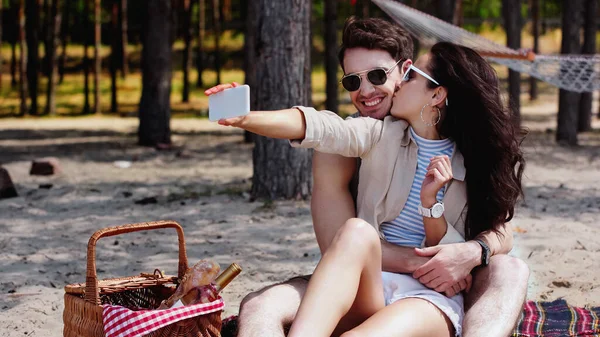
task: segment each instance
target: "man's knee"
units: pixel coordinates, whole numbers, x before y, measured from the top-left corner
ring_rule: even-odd
[[[240,316],[251,315],[254,313],[262,315],[279,316],[278,318],[282,320],[294,315],[298,308],[302,297],[307,287],[307,281],[303,279],[298,278],[289,280],[284,283],[273,285],[251,293],[244,297],[240,305]]]
[[[268,295],[265,294],[261,291],[255,291],[250,293],[244,297],[240,304],[240,311],[247,311],[252,312],[253,308],[257,308],[263,305],[268,305],[271,301]]]
[[[530,272],[529,268],[523,260],[508,255],[503,254],[494,256],[490,260],[489,267],[482,270],[489,269],[487,278],[493,280],[505,280],[509,279],[513,282],[517,282],[520,284],[527,284]]]
[[[483,268],[478,268],[474,275],[472,290],[466,294],[465,301],[465,309],[468,311],[474,305],[479,302],[482,297],[488,298],[492,296],[500,298],[506,298],[505,303],[516,303],[522,301],[526,295],[529,275],[529,269],[525,262],[517,258],[506,255],[497,255],[492,257],[488,266]],[[514,301],[508,301],[508,297],[516,299]]]

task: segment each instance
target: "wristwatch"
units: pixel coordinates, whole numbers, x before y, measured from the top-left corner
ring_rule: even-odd
[[[445,208],[444,210],[444,205],[442,202],[438,201],[430,208],[427,208],[423,207],[420,203],[418,206],[418,211],[419,215],[430,218],[439,218],[443,215]]]
[[[478,239],[473,239],[473,241],[477,242],[482,248],[481,262],[480,266],[484,267],[488,266],[489,262],[490,254],[490,249],[486,243],[482,240]]]

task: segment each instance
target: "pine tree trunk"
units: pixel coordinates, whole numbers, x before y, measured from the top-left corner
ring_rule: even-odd
[[[453,22],[455,6],[455,0],[438,0],[437,13],[438,18],[449,23]]]
[[[559,144],[575,146],[578,142],[577,137],[580,94],[578,93],[560,89],[559,96],[559,108],[557,120],[557,130],[556,139]],[[580,38],[580,30],[582,22],[581,17],[581,12],[583,8],[583,0],[572,0],[563,2],[562,25],[562,34],[561,54],[567,54],[580,53],[581,49]]]
[[[3,15],[3,8],[2,3],[3,5],[3,0],[0,0],[0,47],[2,44],[2,33],[3,23],[2,19]],[[3,63],[2,54],[0,51],[0,89],[2,86],[2,77],[3,71],[2,67]]]
[[[596,54],[596,34],[598,6],[598,0],[585,0],[584,21],[584,40],[582,50],[582,54]],[[581,93],[581,98],[579,110],[578,127],[578,131],[581,132],[590,131],[592,128],[592,110],[593,92]]]
[[[19,0],[18,16],[19,28],[18,39],[20,56],[19,54],[19,82],[20,104],[20,115],[23,116],[27,113],[27,94],[28,90],[27,67],[28,56],[27,55],[25,20],[25,14],[24,16],[25,6],[25,0]]]
[[[117,70],[119,62],[120,56],[119,15],[119,0],[112,0],[111,17],[112,32],[111,41],[110,71],[111,81],[111,112],[115,113],[118,111],[117,84]]]
[[[10,11],[10,15],[11,21],[9,26],[10,28],[9,32],[4,32],[4,34],[9,33],[9,37],[11,46],[11,59],[10,63],[11,83],[11,88],[16,89],[18,84],[17,77],[17,57],[16,52],[19,41],[19,18],[18,16],[20,7],[19,0],[11,4]]]
[[[453,18],[453,24],[457,26],[462,27],[464,22],[463,7],[463,1],[461,0],[455,0]]]
[[[356,0],[354,7],[355,12],[355,16],[359,17],[360,18],[365,18],[369,17],[369,8],[370,0]]]
[[[41,70],[43,74],[47,77],[49,76],[49,48],[50,30],[51,32],[50,25],[50,9],[49,2],[54,0],[43,0],[43,6],[42,11],[43,15],[40,30],[42,36],[42,40],[44,49],[44,56],[42,60]]]
[[[49,39],[47,47],[48,57],[47,55],[48,63],[48,74],[47,97],[47,102],[45,112],[45,114],[54,115],[56,114],[56,97],[57,71],[57,50],[59,43],[59,39],[61,20],[61,16],[59,10],[58,11],[59,0],[52,0],[51,8],[49,12],[50,16],[48,29],[49,33]]]
[[[90,33],[89,10],[90,6],[89,1],[84,0],[83,3],[84,11],[83,9],[82,27],[84,38],[84,52],[83,59],[84,81],[84,103],[83,114],[90,114],[91,112],[90,104],[89,99],[89,78],[90,60],[88,54]]]
[[[62,21],[62,29],[61,34],[62,50],[59,62],[59,84],[62,84],[64,77],[66,57],[66,52],[70,34],[69,33],[71,27],[70,23],[71,5],[71,0],[64,0],[64,17]]]
[[[231,0],[223,0],[222,10],[223,16],[223,20],[226,22],[228,22],[232,20],[232,4]]]
[[[362,3],[362,14],[363,18],[367,18],[370,16],[370,12],[369,8],[371,0],[363,0]]]
[[[326,109],[334,112],[338,112],[339,105],[338,94],[338,80],[337,75],[338,67],[337,48],[338,50],[337,35],[337,0],[325,0],[325,60],[326,82]]]
[[[196,86],[199,88],[203,87],[203,83],[202,76],[204,64],[203,61],[204,53],[203,46],[203,42],[205,35],[205,25],[206,0],[198,0],[198,33],[197,40],[198,38],[197,47],[196,64],[198,76]]]
[[[502,0],[502,8],[504,19],[504,24],[507,36],[507,45],[508,47],[516,50],[521,48],[521,39],[522,19],[520,10],[521,0]],[[509,70],[508,82],[509,86],[509,104],[514,116],[515,120],[520,122],[520,73],[513,70]]]
[[[192,13],[191,0],[183,0],[183,28],[184,42],[185,46],[184,48],[182,64],[183,76],[182,101],[185,102],[189,102],[189,74],[191,66],[192,55],[191,40],[192,39],[191,22]]]
[[[171,143],[170,120],[171,62],[172,56],[172,39],[171,35],[173,31],[172,13],[173,9],[170,1],[156,0],[146,0],[144,17],[144,24],[142,28],[142,94],[139,107],[139,116],[140,122],[138,132],[139,145],[148,146],[158,146]]]
[[[34,115],[38,115],[38,101],[37,103],[38,85],[39,57],[39,52],[38,48],[39,42],[39,35],[40,7],[39,0],[26,0],[25,14],[26,18],[25,20],[27,45],[28,54],[27,52],[27,74],[30,102],[29,114]]]
[[[11,77],[11,87],[16,87],[18,83],[17,78],[16,72],[17,68],[16,51],[17,41],[14,41],[16,42],[11,44],[11,63],[10,67]]]
[[[213,13],[213,30],[215,42],[214,57],[214,65],[216,73],[217,79],[217,84],[221,83],[220,64],[220,39],[221,31],[220,8],[220,0],[212,0]]]
[[[251,9],[248,16],[255,16],[259,27],[256,31],[254,46],[261,48],[254,48],[256,69],[256,84],[252,93],[257,110],[267,110],[287,108],[293,105],[304,105],[310,103],[311,84],[310,41],[309,37],[311,8],[311,2],[290,0],[250,0]],[[310,195],[312,187],[312,176],[311,171],[312,155],[311,151],[291,148],[287,141],[256,136],[253,154],[253,165],[254,171],[251,198],[285,199],[298,198],[306,198]]]
[[[127,17],[128,13],[128,0],[121,0],[121,5],[119,14],[120,22],[120,31],[121,39],[120,41],[121,45],[120,50],[121,54],[120,58],[121,68],[121,75],[124,80],[129,72],[128,57],[127,45],[128,47],[128,21]]]
[[[539,51],[539,33],[540,23],[539,19],[540,15],[540,7],[539,0],[531,0],[532,29],[533,41],[533,52],[537,54]],[[530,100],[532,101],[537,99],[538,95],[537,81],[535,77],[530,76]]]
[[[95,24],[94,35],[94,111],[97,115],[101,114],[100,89],[101,61],[100,51],[101,43],[101,8],[100,4],[101,0],[95,0],[94,3],[94,26]]]
[[[250,4],[250,0],[242,0],[243,15],[243,19],[245,23],[244,44],[244,67],[245,83],[251,87],[251,92],[255,87],[256,80],[255,75],[255,62],[254,57],[256,53],[255,48],[255,38],[256,24],[257,24],[255,15],[250,13],[254,10],[254,6]],[[245,130],[244,135],[244,143],[253,143],[255,134]],[[255,96],[251,95],[251,103],[250,101],[251,110],[255,110],[255,103],[252,99]]]

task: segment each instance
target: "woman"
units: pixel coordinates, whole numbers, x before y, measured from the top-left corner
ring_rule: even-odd
[[[495,230],[512,218],[516,201],[522,193],[521,178],[525,162],[519,146],[519,131],[508,111],[502,106],[496,73],[474,50],[449,43],[438,43],[412,66],[409,61],[403,64],[404,78],[395,95],[390,115],[382,121],[369,118],[341,119],[335,114],[302,107],[272,112],[253,112],[246,116],[218,121],[223,125],[236,126],[269,137],[295,140],[292,145],[362,158],[357,204],[358,219],[350,219],[338,232],[316,268],[288,336],[328,336],[342,332],[344,336],[443,336],[460,335],[463,312],[462,296],[447,297],[424,286],[410,275],[382,273],[380,237],[394,244],[410,246],[433,245],[470,239],[487,230]],[[365,80],[362,74],[351,74],[353,81]]]

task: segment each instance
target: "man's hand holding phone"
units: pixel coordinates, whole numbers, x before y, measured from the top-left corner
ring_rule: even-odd
[[[240,122],[243,121],[245,115],[249,114],[250,108],[250,88],[246,85],[241,85],[235,82],[228,84],[221,84],[206,90],[205,93],[209,98],[209,120],[214,121],[218,121],[220,125],[231,126],[240,126]]]

